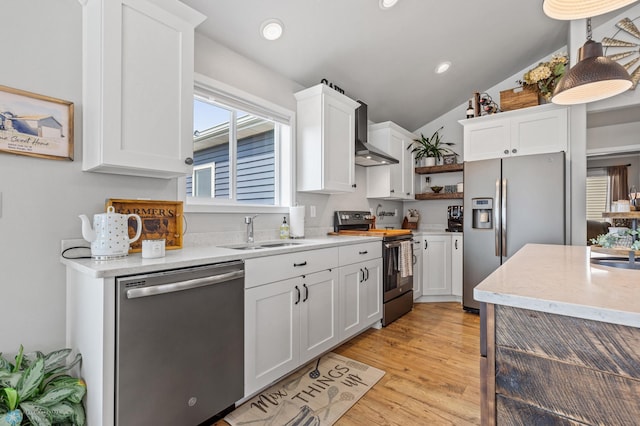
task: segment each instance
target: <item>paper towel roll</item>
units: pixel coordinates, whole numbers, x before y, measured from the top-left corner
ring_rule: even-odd
[[[290,238],[304,238],[304,226],[305,206],[296,206],[294,207],[290,207]]]

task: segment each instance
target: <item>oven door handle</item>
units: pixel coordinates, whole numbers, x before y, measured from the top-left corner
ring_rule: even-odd
[[[384,246],[387,249],[394,248],[398,248],[401,246],[401,242],[393,242],[389,243],[385,243]]]

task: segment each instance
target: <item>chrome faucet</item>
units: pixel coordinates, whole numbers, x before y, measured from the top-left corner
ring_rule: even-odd
[[[253,243],[254,241],[254,234],[253,225],[254,219],[259,215],[256,215],[252,216],[245,216],[244,221],[245,224],[247,224],[247,243]]]

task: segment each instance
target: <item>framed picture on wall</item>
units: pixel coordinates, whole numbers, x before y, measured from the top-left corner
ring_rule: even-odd
[[[0,85],[0,152],[31,156],[50,159],[73,160],[73,139],[74,105],[70,102]]]

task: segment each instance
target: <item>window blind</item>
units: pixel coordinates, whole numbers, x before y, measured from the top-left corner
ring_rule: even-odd
[[[586,182],[586,216],[587,220],[603,221],[602,212],[606,211],[608,183],[608,176],[604,175],[598,176],[588,176]]]

